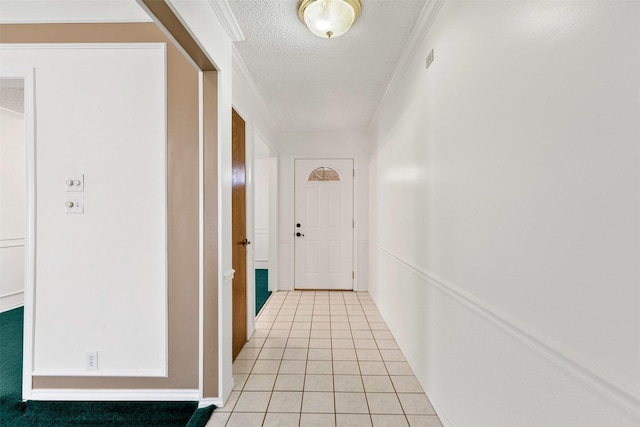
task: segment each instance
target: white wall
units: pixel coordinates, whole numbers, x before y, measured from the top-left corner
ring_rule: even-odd
[[[375,151],[371,159],[371,228],[370,291],[417,375],[447,426],[637,426],[640,421],[640,312],[639,308],[640,208],[640,126],[640,3],[634,2],[446,1],[384,103],[370,131]],[[435,48],[435,62],[425,70],[425,57]]]
[[[355,207],[356,237],[354,241],[356,256],[356,277],[354,289],[360,291],[367,291],[368,281],[367,273],[368,257],[368,227],[369,216],[367,211],[368,201],[368,182],[369,178],[366,171],[369,160],[369,138],[363,133],[345,133],[335,134],[329,133],[321,134],[291,133],[284,136],[279,146],[279,268],[280,272],[279,283],[279,290],[292,290],[294,286],[293,265],[294,237],[294,226],[292,217],[294,204],[293,191],[293,159],[300,156],[325,157],[329,158],[339,156],[346,158],[354,157],[356,173],[355,181]]]
[[[254,234],[255,244],[254,253],[255,269],[269,269],[269,187],[270,163],[269,158],[256,158],[254,165],[254,212],[255,210]]]
[[[24,115],[4,108],[0,108],[0,312],[22,305],[23,301],[25,274],[25,195],[25,148]]]
[[[268,161],[269,199],[268,203],[269,217],[269,245],[268,254],[269,260],[268,283],[269,291],[277,291],[279,287],[279,235],[278,231],[279,227],[278,184],[278,157],[270,157]]]
[[[166,213],[165,45],[121,45],[90,45],[2,46],[0,59],[5,66],[34,67],[36,94],[36,255],[34,367],[36,374],[74,375],[166,376],[167,352]],[[65,214],[65,198],[69,193],[65,193],[65,175],[84,174],[84,215]],[[98,371],[85,371],[84,360],[86,350],[98,350]]]

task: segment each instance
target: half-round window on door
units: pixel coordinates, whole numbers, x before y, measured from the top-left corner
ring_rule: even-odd
[[[324,182],[329,181],[341,181],[339,173],[335,170],[329,167],[320,167],[311,172],[308,181],[313,181],[317,182],[320,181]]]

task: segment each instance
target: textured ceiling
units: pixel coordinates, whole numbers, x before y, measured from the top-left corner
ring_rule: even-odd
[[[365,131],[384,93],[402,51],[427,0],[362,0],[364,12],[346,35],[331,40],[317,37],[310,32],[297,16],[297,0],[227,0],[245,36],[246,41],[236,42],[236,47],[282,130],[301,132],[330,132]]]

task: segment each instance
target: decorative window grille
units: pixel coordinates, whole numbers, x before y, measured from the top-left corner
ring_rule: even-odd
[[[311,172],[308,181],[320,181],[324,182],[329,181],[341,181],[339,173],[335,170],[329,167],[320,167]]]

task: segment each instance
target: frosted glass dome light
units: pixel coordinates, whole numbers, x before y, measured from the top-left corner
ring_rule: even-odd
[[[300,18],[314,34],[324,38],[334,38],[346,33],[358,17],[362,9],[361,0],[300,0],[298,4],[298,13]]]

